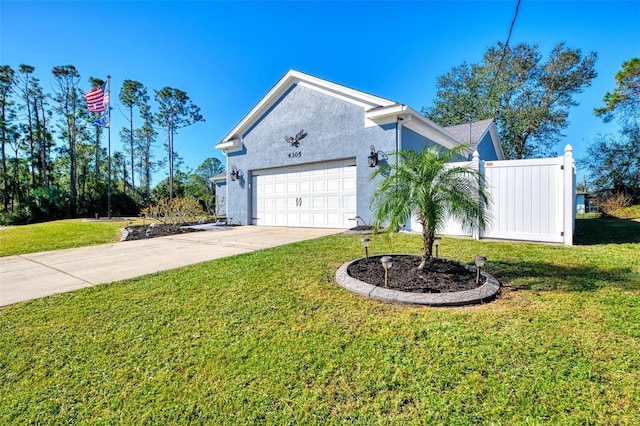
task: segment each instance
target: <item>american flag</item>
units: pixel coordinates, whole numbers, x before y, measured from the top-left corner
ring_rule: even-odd
[[[96,88],[84,94],[87,104],[87,109],[91,112],[101,112],[105,111],[108,107],[109,101],[109,87],[108,82],[103,85]]]

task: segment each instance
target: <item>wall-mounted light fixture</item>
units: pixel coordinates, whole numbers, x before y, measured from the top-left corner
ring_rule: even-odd
[[[230,174],[231,180],[232,181],[236,181],[238,180],[240,176],[240,172],[235,165],[231,167],[233,168],[232,169]]]
[[[378,153],[376,150],[374,145],[370,145],[370,154],[368,157],[368,161],[369,167],[376,167],[379,161]]]

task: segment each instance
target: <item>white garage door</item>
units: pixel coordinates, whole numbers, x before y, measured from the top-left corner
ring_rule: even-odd
[[[350,228],[355,224],[348,220],[356,215],[356,171],[355,160],[317,164],[288,168],[283,168],[255,171],[252,178],[253,223],[257,225],[307,227]]]

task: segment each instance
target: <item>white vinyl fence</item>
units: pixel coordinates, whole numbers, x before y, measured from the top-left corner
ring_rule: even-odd
[[[485,178],[487,192],[491,201],[487,208],[489,223],[488,228],[480,234],[472,237],[560,243],[572,246],[575,223],[575,177],[576,171],[571,146],[567,145],[563,156],[542,159],[495,161],[480,161],[475,152],[473,161],[456,165],[467,165],[481,171]],[[472,236],[464,232],[456,222],[449,220],[442,234]],[[421,232],[421,227],[414,218],[411,224],[411,231]]]

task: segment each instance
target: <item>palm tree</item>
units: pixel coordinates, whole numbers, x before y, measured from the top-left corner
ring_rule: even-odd
[[[423,229],[422,261],[417,268],[422,269],[431,261],[435,234],[443,228],[446,218],[450,217],[460,222],[464,230],[474,231],[484,229],[488,220],[485,211],[485,206],[489,201],[484,188],[483,176],[474,169],[449,163],[468,146],[460,146],[444,152],[437,146],[423,148],[420,152],[409,150],[402,150],[393,154],[397,161],[380,165],[372,175],[372,179],[378,176],[384,177],[372,198],[372,205],[375,210],[374,228],[378,229],[386,224],[390,233],[410,221],[412,216],[416,216]]]

